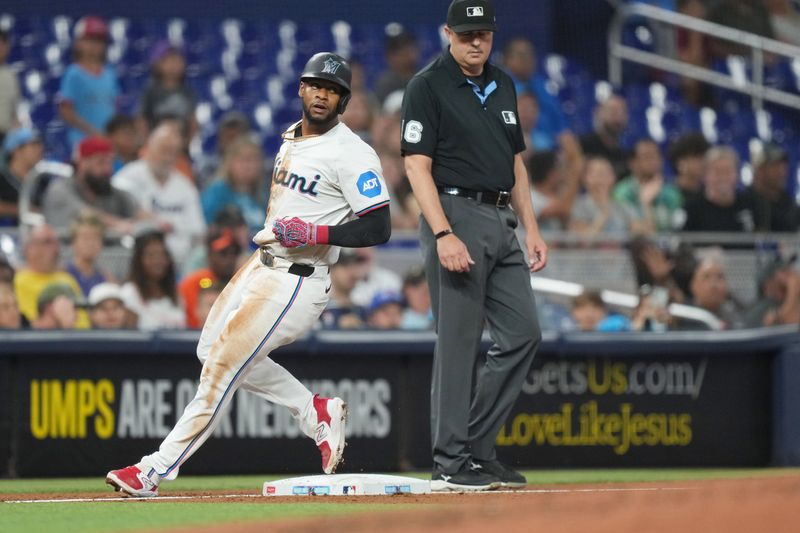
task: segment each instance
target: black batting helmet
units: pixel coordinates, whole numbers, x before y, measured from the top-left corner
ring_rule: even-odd
[[[351,95],[350,82],[351,84],[351,72],[350,67],[346,60],[337,54],[329,52],[320,52],[311,57],[306,64],[300,77],[301,80],[312,78],[322,79],[330,81],[342,87],[343,91],[337,107],[337,113],[343,114]]]

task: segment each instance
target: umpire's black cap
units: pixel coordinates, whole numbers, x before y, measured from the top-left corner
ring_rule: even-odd
[[[494,6],[490,0],[453,0],[448,9],[447,18],[447,25],[453,32],[460,33],[474,31],[497,31]]]

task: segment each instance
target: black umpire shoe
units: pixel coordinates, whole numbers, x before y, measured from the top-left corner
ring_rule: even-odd
[[[500,482],[500,486],[506,488],[521,488],[527,486],[527,480],[523,475],[497,460],[489,461],[482,461],[473,459],[470,465],[472,470],[492,477]]]
[[[448,491],[487,491],[499,488],[501,484],[497,477],[485,474],[477,470],[467,467],[454,474],[448,474],[436,468],[432,475],[431,486],[431,490],[435,492]]]

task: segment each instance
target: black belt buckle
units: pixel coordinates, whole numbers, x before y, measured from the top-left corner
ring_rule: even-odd
[[[303,277],[309,277],[315,273],[315,267],[308,265],[293,263],[288,267],[288,273]],[[274,267],[275,261],[275,256],[268,252],[265,247],[259,247],[259,257],[262,264],[270,268]]]
[[[499,208],[503,208],[507,206],[510,201],[510,191],[498,191],[498,196],[496,201],[495,206]]]

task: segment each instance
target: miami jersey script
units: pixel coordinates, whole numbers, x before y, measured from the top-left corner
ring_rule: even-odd
[[[271,230],[274,219],[286,217],[298,217],[304,221],[320,225],[339,225],[389,204],[389,196],[378,157],[373,149],[341,122],[323,135],[296,136],[300,123],[296,123],[283,134],[284,141],[275,160],[265,226],[254,238],[256,245],[266,245],[270,253],[297,263],[312,265],[334,264],[338,259],[339,247],[327,245],[287,249],[277,243]]]

